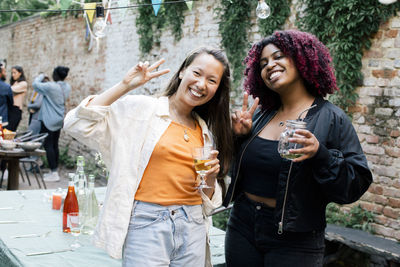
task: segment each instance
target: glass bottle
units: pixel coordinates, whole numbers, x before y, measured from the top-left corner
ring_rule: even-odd
[[[83,156],[77,156],[77,160],[76,165],[77,163],[77,168],[75,174],[74,182],[76,190],[78,189],[79,183],[79,174],[82,170],[83,174],[84,172],[85,161]],[[85,181],[84,186],[86,186],[86,178],[85,176]]]
[[[78,174],[79,179],[78,186],[77,198],[79,207],[80,215],[84,222],[87,214],[87,208],[86,210],[87,204],[87,189],[85,186],[85,176],[83,171],[81,169]]]
[[[98,218],[99,210],[98,203],[94,189],[95,185],[95,178],[92,174],[88,176],[89,180],[88,181],[88,194],[87,201],[86,216],[84,224],[82,229],[82,233],[92,235],[96,226]]]
[[[68,192],[64,201],[63,214],[63,232],[70,233],[70,228],[67,221],[68,214],[72,212],[79,212],[79,207],[77,199],[75,192],[74,182],[73,179],[74,176],[69,176]]]
[[[0,116],[0,140],[4,140],[4,136],[2,124],[2,116]]]
[[[278,151],[281,157],[290,160],[292,160],[301,156],[303,154],[297,154],[289,153],[290,148],[291,149],[297,149],[302,147],[302,145],[301,144],[293,143],[289,142],[289,138],[298,137],[303,137],[300,135],[295,134],[296,129],[306,129],[307,123],[301,120],[287,120],[286,123],[286,129],[281,133],[278,145]]]

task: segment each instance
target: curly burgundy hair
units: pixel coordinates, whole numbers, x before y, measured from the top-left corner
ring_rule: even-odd
[[[284,54],[292,58],[299,73],[303,79],[308,92],[314,96],[325,96],[332,93],[338,89],[333,67],[331,65],[332,60],[327,47],[312,34],[295,30],[287,30],[283,31],[276,31],[271,36],[267,37],[253,45],[244,61],[246,66],[245,73],[244,90],[254,97],[259,97],[262,110],[265,110],[279,107],[281,103],[279,95],[266,86],[261,77],[260,57],[263,49],[267,44],[272,44],[279,48]]]

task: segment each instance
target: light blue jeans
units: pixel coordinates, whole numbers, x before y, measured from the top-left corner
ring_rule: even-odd
[[[183,205],[163,206],[139,201],[135,201],[128,230],[123,252],[123,267],[133,267],[183,266],[204,267],[205,262],[206,240],[206,231],[205,220],[202,213],[201,205]]]

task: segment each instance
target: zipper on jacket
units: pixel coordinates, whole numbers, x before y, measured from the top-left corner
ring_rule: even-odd
[[[283,204],[282,209],[282,213],[280,222],[278,224],[278,234],[282,234],[283,232],[283,222],[285,210],[287,197],[288,189],[290,178],[291,171],[292,169],[293,161],[291,161],[291,162],[288,174],[286,181],[286,187],[285,191]]]

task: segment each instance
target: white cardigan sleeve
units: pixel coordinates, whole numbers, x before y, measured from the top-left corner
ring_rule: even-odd
[[[203,213],[208,216],[217,208],[221,206],[222,204],[222,191],[221,187],[217,181],[216,179],[215,182],[215,188],[214,193],[211,199],[202,191],[201,190],[201,194],[203,202]]]
[[[96,96],[89,96],[82,101],[76,108],[68,112],[64,120],[64,130],[70,135],[82,143],[91,148],[101,152],[104,161],[109,168],[111,161],[112,141],[115,135],[118,133],[121,122],[118,118],[120,113],[120,109],[121,104],[106,106],[87,106],[88,102]]]

